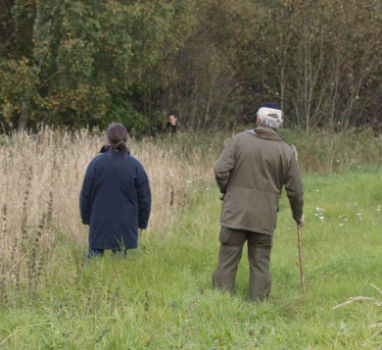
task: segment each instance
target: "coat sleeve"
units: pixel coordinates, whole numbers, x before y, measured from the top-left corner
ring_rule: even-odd
[[[135,185],[137,193],[138,198],[139,220],[138,224],[139,228],[144,229],[147,227],[151,209],[151,193],[149,181],[146,173],[142,165],[138,162],[137,171],[137,176]]]
[[[234,169],[236,161],[236,139],[233,139],[229,145],[227,145],[223,152],[215,163],[214,166],[214,172],[215,178],[221,193],[225,194],[229,183],[231,171]]]
[[[290,204],[294,220],[295,220],[298,224],[303,214],[303,203],[304,205],[303,196],[303,187],[300,174],[299,172],[297,163],[294,157],[292,156],[288,170],[286,174],[284,183],[287,194]]]
[[[86,171],[80,195],[80,211],[83,224],[89,225],[90,217],[90,208],[91,204],[90,202],[92,190],[94,182],[94,177],[95,167],[93,162],[91,163],[90,163]]]

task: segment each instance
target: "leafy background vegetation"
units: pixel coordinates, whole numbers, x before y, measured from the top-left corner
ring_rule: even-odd
[[[273,1],[245,0],[96,1],[92,0],[3,0],[0,5],[0,122],[4,131],[14,128],[35,128],[41,123],[74,128],[85,126],[105,127],[112,121],[121,121],[134,133],[155,133],[160,130],[168,113],[173,112],[180,116],[182,124],[193,128],[211,126],[230,126],[253,119],[257,109],[265,99],[279,102],[285,112],[287,126],[297,126],[307,130],[321,125],[333,130],[342,130],[354,126],[367,125],[379,130],[381,117],[381,87],[382,64],[380,59],[382,18],[381,4],[376,0],[331,1],[327,0],[312,1],[282,0]]]

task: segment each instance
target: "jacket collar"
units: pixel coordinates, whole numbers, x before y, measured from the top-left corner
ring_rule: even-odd
[[[283,140],[279,134],[273,129],[265,127],[257,127],[257,128],[247,131],[257,137],[264,139],[267,139],[279,141],[283,141]]]
[[[110,145],[106,145],[102,146],[102,147],[100,151],[100,153],[105,153],[109,151],[110,151]],[[130,155],[131,155],[130,150],[128,150],[127,154]]]

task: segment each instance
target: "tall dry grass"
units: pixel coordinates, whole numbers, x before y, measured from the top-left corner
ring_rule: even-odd
[[[308,132],[296,129],[281,129],[281,134],[285,139],[287,143],[296,145],[299,155],[298,159],[300,168],[305,172],[314,172],[322,174],[333,173],[344,173],[356,165],[365,164],[371,164],[382,165],[382,135],[376,136],[371,128],[362,130],[352,129],[342,132],[334,133],[324,129],[319,129]]]
[[[6,300],[7,285],[11,285],[18,289],[20,285],[28,286],[31,292],[39,279],[44,264],[52,259],[54,249],[61,237],[70,239],[79,244],[86,244],[88,228],[81,223],[79,211],[79,194],[87,165],[96,155],[106,141],[104,135],[83,130],[74,133],[54,131],[46,127],[37,134],[20,133],[3,140],[0,153],[0,168],[2,172],[0,179],[0,206],[2,210],[2,231],[0,239],[1,267],[0,266],[2,299]],[[189,187],[213,178],[210,164],[214,161],[215,153],[196,148],[189,152],[182,150],[181,139],[170,138],[159,143],[149,139],[129,142],[129,147],[133,156],[143,164],[150,180],[152,195],[152,212],[147,232],[149,236],[154,230],[165,233],[167,226],[171,224],[178,209],[185,206],[188,201]]]

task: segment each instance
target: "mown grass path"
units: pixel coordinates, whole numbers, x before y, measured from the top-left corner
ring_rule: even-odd
[[[63,236],[55,260],[37,291],[29,298],[27,289],[9,301],[9,306],[1,308],[0,325],[0,347],[8,349],[261,349],[375,349],[381,346],[381,333],[375,335],[378,329],[368,327],[381,320],[381,309],[366,301],[361,301],[333,310],[333,306],[359,295],[382,298],[371,284],[381,287],[382,251],[381,229],[382,209],[381,170],[359,168],[340,176],[304,175],[306,224],[303,229],[303,241],[307,293],[303,296],[300,285],[296,225],[292,220],[285,193],[282,198],[272,254],[271,269],[273,280],[271,298],[260,305],[247,301],[248,283],[248,266],[245,249],[237,278],[237,294],[233,296],[211,290],[211,276],[217,264],[220,203],[217,188],[213,185],[190,189],[190,201],[165,232],[150,231],[150,235],[143,233],[138,250],[131,252],[126,260],[109,256],[90,263],[85,259],[87,246],[75,246]]]

